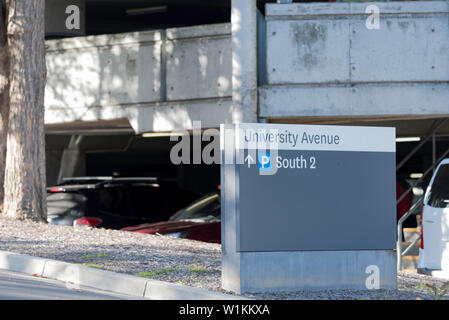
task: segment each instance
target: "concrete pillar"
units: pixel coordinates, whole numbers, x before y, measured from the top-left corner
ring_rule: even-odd
[[[62,182],[62,179],[66,177],[84,176],[86,173],[85,157],[85,153],[80,149],[80,145],[83,138],[83,136],[74,135],[71,138],[68,148],[63,151],[60,168],[58,176],[58,183]]]
[[[257,55],[257,0],[232,0],[232,10],[231,14],[232,30],[232,84],[233,88],[232,95],[233,104],[232,111],[232,119],[234,123],[249,122],[257,122],[258,99],[257,88]]]
[[[46,175],[47,187],[55,186],[58,182],[59,176],[59,172],[61,161],[63,150],[51,150],[47,149],[46,152]]]

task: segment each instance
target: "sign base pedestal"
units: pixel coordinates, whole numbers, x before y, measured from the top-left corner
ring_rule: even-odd
[[[396,253],[392,250],[370,250],[368,251],[305,251],[283,252],[228,252],[223,254],[222,271],[222,283],[223,289],[237,293],[294,291],[305,290],[350,289],[358,290],[377,289],[388,289],[393,290],[397,288]],[[372,280],[379,279],[378,287]]]

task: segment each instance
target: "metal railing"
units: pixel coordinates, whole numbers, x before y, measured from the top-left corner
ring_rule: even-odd
[[[409,245],[407,247],[404,251],[402,250],[403,246],[403,238],[402,227],[404,222],[418,207],[423,202],[424,196],[423,196],[418,199],[410,208],[399,220],[397,224],[397,238],[398,236],[397,243],[397,269],[399,272],[402,268],[402,256],[405,256],[411,249],[420,239],[419,237]]]

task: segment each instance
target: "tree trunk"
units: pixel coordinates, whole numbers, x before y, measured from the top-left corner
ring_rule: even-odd
[[[9,7],[7,32],[10,64],[10,100],[9,121],[4,189],[4,212],[7,216],[19,219],[46,220],[46,189],[45,166],[44,100],[44,95],[46,76],[45,53],[45,24],[44,20],[45,0],[8,0]]]
[[[9,56],[6,29],[6,24],[3,13],[0,9],[0,213],[2,212],[4,191],[4,179],[6,159],[6,151],[8,124],[9,112]]]

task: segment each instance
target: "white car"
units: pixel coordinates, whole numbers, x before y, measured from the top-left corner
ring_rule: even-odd
[[[449,271],[449,159],[444,159],[438,166],[430,182],[425,194],[422,212],[422,225],[421,242],[419,252],[419,257],[418,268],[421,272],[425,272],[434,270]]]

